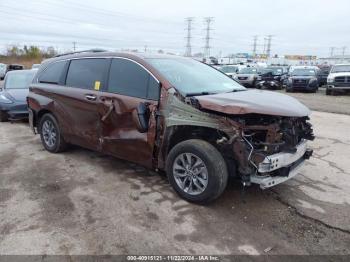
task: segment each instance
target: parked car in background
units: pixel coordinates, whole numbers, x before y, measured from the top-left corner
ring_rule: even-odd
[[[8,120],[17,120],[24,119],[28,118],[28,112],[26,98],[28,94],[29,90],[29,86],[35,75],[37,70],[22,70],[16,71],[8,72],[5,77],[4,85],[1,89],[0,94],[0,122],[4,122]]]
[[[7,65],[2,63],[0,63],[0,80],[3,80],[6,74],[7,69]]]
[[[257,82],[256,87],[262,89],[260,88],[277,89],[282,89],[284,79],[286,78],[287,74],[287,73],[283,67],[266,67],[268,68],[263,68],[260,75],[257,79]]]
[[[258,90],[248,90],[235,81],[210,66],[189,58],[168,55],[132,53],[89,52],[62,56],[51,59],[42,64],[30,87],[28,98],[30,127],[40,134],[44,148],[50,152],[56,153],[65,150],[67,143],[76,144],[94,150],[100,151],[157,170],[165,170],[174,189],[180,196],[189,201],[199,203],[207,203],[219,197],[226,187],[229,175],[240,179],[245,186],[255,183],[262,188],[268,188],[283,182],[297,175],[302,163],[311,156],[312,152],[307,146],[307,140],[313,140],[314,136],[311,125],[308,121],[309,109],[292,97],[283,94]]]
[[[232,78],[235,75],[239,72],[239,66],[237,65],[224,65],[218,68],[218,70],[219,70],[227,75]]]
[[[38,69],[39,68],[41,64],[33,64],[31,68],[34,69]]]
[[[9,64],[7,67],[7,72],[11,71],[20,70],[24,70],[24,66],[19,64]]]
[[[333,66],[328,76],[327,80],[327,84],[326,95],[333,95],[335,92],[340,91],[344,92],[345,91],[350,91],[350,64],[339,64]]]
[[[258,79],[260,73],[258,68],[254,67],[247,67],[243,68],[235,75],[232,77],[236,80],[241,84],[244,86],[249,87],[255,87],[257,79]]]
[[[292,71],[289,77],[287,82],[286,89],[287,92],[300,91],[316,92],[317,91],[319,86],[317,76],[315,70],[313,69],[297,68]]]
[[[327,66],[329,65],[325,66],[320,66],[319,69],[320,67],[319,74],[319,86],[322,86],[327,85],[327,79],[331,69],[331,66]]]

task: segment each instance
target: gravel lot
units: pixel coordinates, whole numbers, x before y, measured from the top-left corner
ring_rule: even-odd
[[[221,198],[210,206],[197,206],[181,200],[171,189],[165,177],[149,171],[130,163],[79,148],[73,148],[64,154],[51,154],[43,150],[38,136],[32,135],[26,123],[0,123],[0,254],[184,254],[264,254],[265,249],[272,248],[269,254],[350,254],[350,227],[348,217],[350,210],[350,176],[348,165],[348,150],[350,143],[347,131],[350,124],[350,116],[313,112],[312,117],[317,137],[312,146],[316,150],[315,155],[295,179],[269,190],[263,191],[256,187],[249,187],[243,195],[239,184],[231,184]]]
[[[303,93],[299,92],[293,93],[287,93],[283,90],[277,92],[281,92],[294,97],[306,105],[311,109],[316,111],[334,113],[345,114],[350,115],[350,95],[346,94],[331,96],[325,96],[325,88],[320,88],[317,93]]]

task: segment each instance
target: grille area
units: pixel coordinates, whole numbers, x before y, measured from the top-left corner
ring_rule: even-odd
[[[334,84],[335,82],[335,86],[340,86],[338,87],[345,86],[350,86],[350,76],[337,76],[339,77],[335,77]]]
[[[247,77],[238,77],[239,80],[247,80],[249,78]]]
[[[309,80],[307,79],[293,79],[293,87],[298,88],[306,88],[308,86]]]

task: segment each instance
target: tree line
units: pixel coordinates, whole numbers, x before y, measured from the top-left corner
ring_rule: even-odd
[[[57,50],[53,47],[41,48],[37,46],[33,45],[29,45],[20,46],[16,45],[12,45],[7,47],[5,52],[5,56],[13,58],[17,58],[38,59],[43,59],[52,57],[58,54]]]

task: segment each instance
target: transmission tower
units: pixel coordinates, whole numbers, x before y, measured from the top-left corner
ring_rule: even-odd
[[[333,57],[334,53],[335,47],[330,47],[330,57]]]
[[[253,38],[253,47],[252,54],[255,59],[257,52],[257,43],[258,37],[256,34]]]
[[[192,23],[194,19],[193,17],[189,17],[184,20],[187,22],[187,29],[186,27],[187,32],[186,43],[187,41],[186,48],[185,56],[191,57],[192,55],[192,49],[191,42],[192,34],[191,36],[192,27]]]
[[[267,47],[266,54],[268,58],[271,56],[271,44],[273,35],[268,35],[267,38]]]
[[[210,31],[213,29],[210,26],[214,19],[213,17],[206,17],[205,16],[204,21],[206,24],[206,29],[205,27],[206,33],[205,41],[204,52],[204,56],[205,58],[209,58],[210,56],[210,50],[211,46],[210,45],[210,41],[211,37],[210,36]]]
[[[264,37],[263,51],[263,54],[266,55],[266,47],[267,39],[268,38]]]
[[[347,48],[348,47],[344,46],[342,48],[342,62],[344,62],[345,58],[345,52]]]

